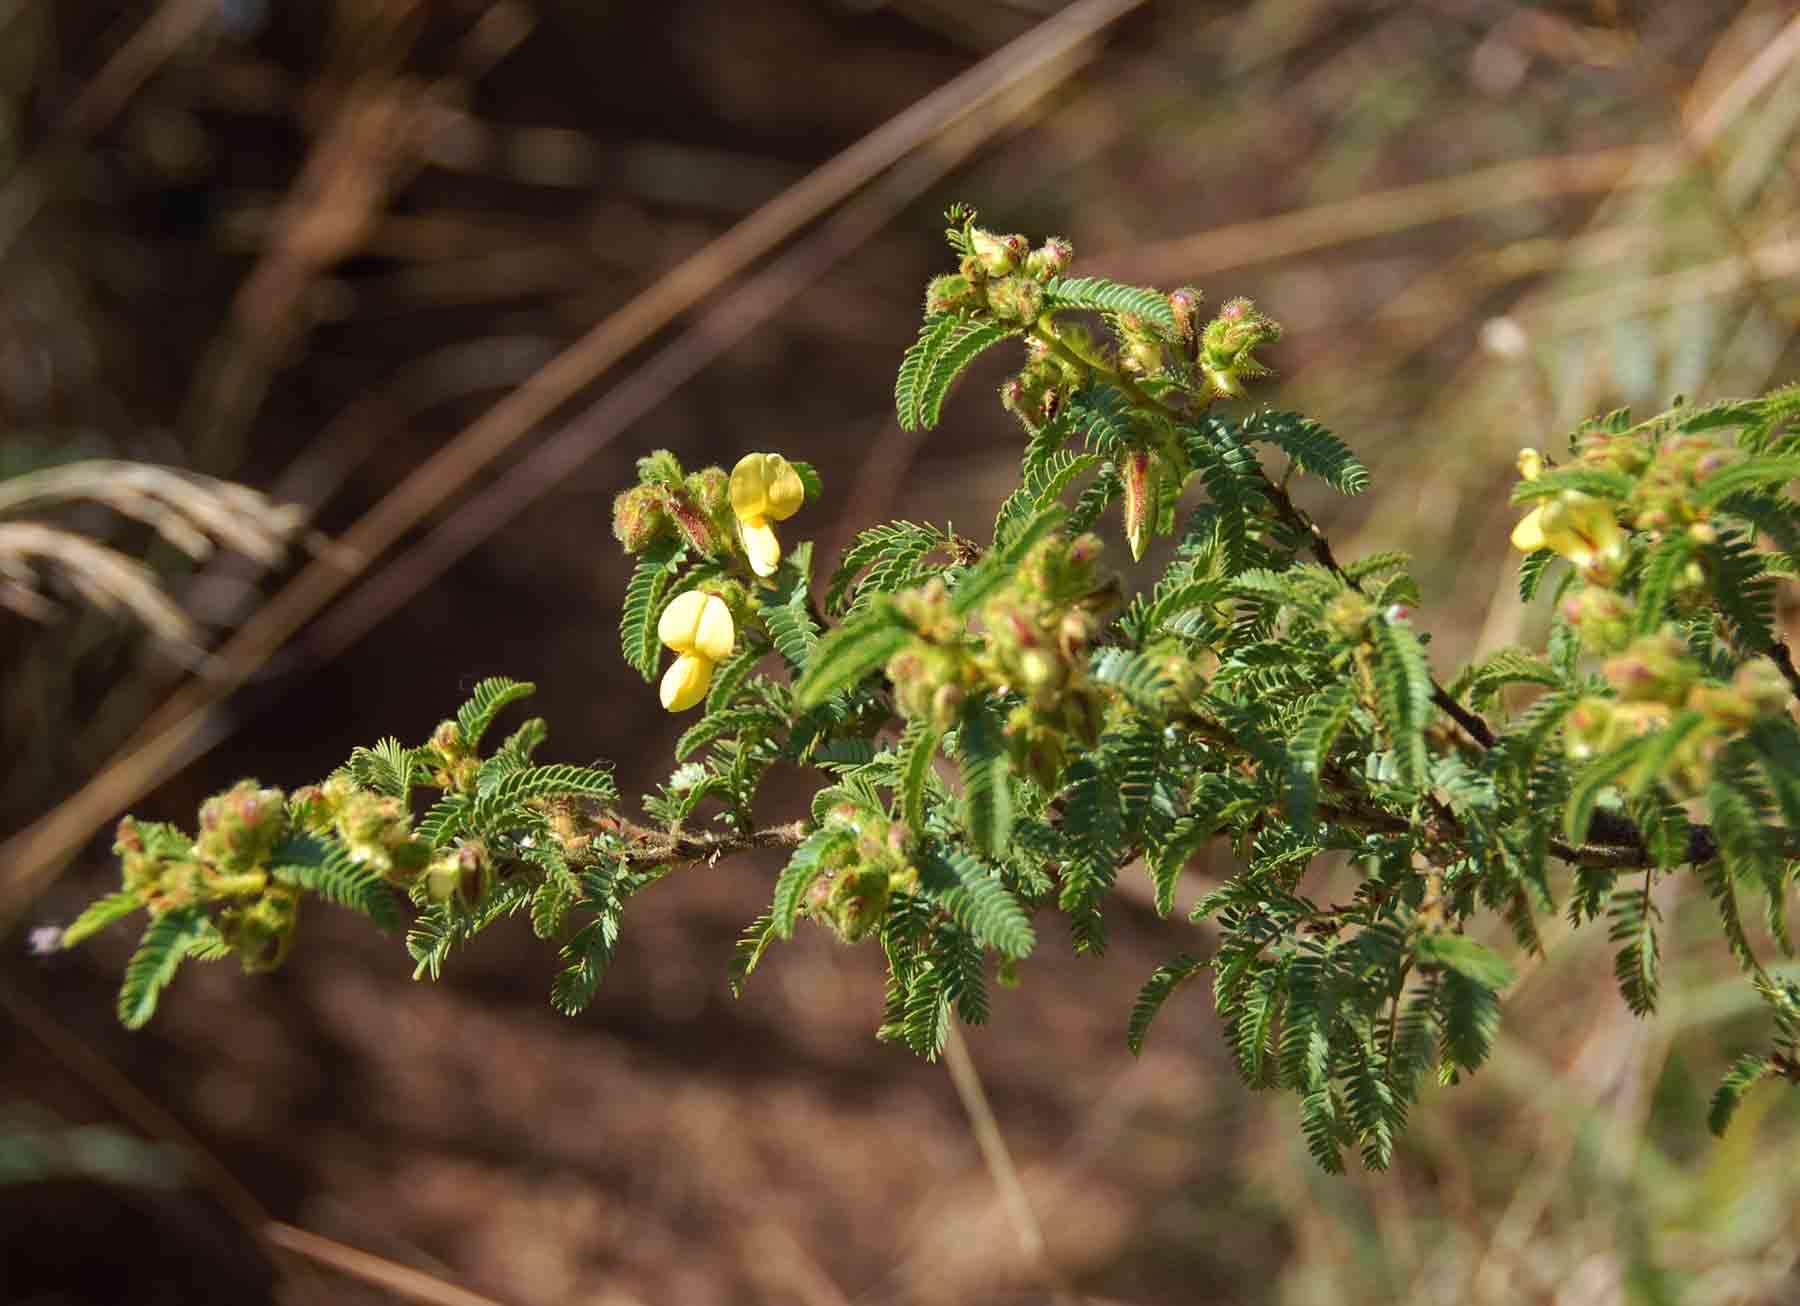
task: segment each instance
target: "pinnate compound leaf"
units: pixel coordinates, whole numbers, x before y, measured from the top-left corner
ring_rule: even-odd
[[[1141,1054],[1151,1024],[1174,992],[1203,969],[1205,963],[1193,955],[1183,953],[1157,969],[1141,988],[1132,1008],[1127,1028],[1127,1046],[1134,1056]]]

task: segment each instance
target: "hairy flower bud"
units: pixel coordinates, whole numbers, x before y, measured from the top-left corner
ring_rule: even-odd
[[[1595,653],[1607,654],[1619,652],[1632,640],[1634,608],[1631,601],[1613,591],[1597,586],[1588,585],[1565,597],[1561,606],[1562,615],[1576,629],[1585,647]]]
[[[1623,653],[1608,660],[1603,667],[1603,676],[1625,702],[1654,702],[1672,705],[1680,704],[1699,675],[1699,666],[1678,634],[1666,630],[1634,640]]]
[[[1019,258],[1015,244],[1010,238],[1004,238],[979,228],[972,228],[969,233],[970,248],[981,269],[990,276],[1005,276],[1016,270]]]
[[[925,312],[930,315],[955,313],[979,307],[983,301],[980,292],[968,277],[958,274],[947,274],[933,278],[928,287],[925,298]]]
[[[286,830],[285,796],[280,789],[262,789],[255,781],[245,780],[205,801],[200,812],[201,833],[194,846],[204,861],[224,871],[245,871],[262,864]]]
[[[1072,244],[1065,238],[1053,236],[1047,239],[1044,244],[1027,256],[1024,266],[1026,274],[1036,280],[1043,282],[1063,274],[1071,264],[1074,252]]]
[[[1128,545],[1135,561],[1141,560],[1151,538],[1158,507],[1157,461],[1154,455],[1139,449],[1126,456],[1124,471],[1124,524]]]
[[[1026,277],[1008,276],[989,282],[985,290],[990,311],[1003,321],[1032,322],[1039,316],[1043,308],[1043,291],[1040,285]]]
[[[615,536],[629,554],[639,552],[668,532],[671,524],[663,505],[664,494],[656,488],[640,484],[623,492],[614,499],[613,528]]]
[[[1195,287],[1182,287],[1168,294],[1167,300],[1180,337],[1183,341],[1192,341],[1199,329],[1199,312],[1203,297],[1202,292]]]

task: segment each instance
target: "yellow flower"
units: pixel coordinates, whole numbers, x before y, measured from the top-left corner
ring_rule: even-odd
[[[780,544],[770,523],[785,520],[799,510],[805,500],[805,488],[798,474],[785,458],[777,454],[751,453],[736,463],[730,477],[730,500],[738,522],[740,538],[753,571],[762,578],[772,575],[778,567],[781,555]]]
[[[1524,553],[1546,548],[1569,560],[1589,581],[1604,584],[1617,577],[1625,561],[1626,538],[1608,502],[1577,491],[1566,491],[1532,511],[1517,524],[1511,536],[1512,545]]]
[[[680,712],[695,706],[705,697],[716,663],[730,656],[735,646],[735,629],[729,608],[718,596],[692,589],[674,598],[662,613],[658,626],[659,640],[678,655],[665,674],[660,685],[661,702],[667,711]]]

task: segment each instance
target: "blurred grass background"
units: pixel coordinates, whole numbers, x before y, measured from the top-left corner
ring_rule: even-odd
[[[1360,501],[1312,500],[1344,558],[1387,547],[1414,553],[1438,667],[1542,631],[1515,599],[1506,494],[1519,445],[1552,446],[1584,414],[1755,391],[1800,372],[1800,7],[1785,0],[1664,5],[1632,0],[1158,0],[1061,6],[1051,0],[315,0],[162,0],[161,4],[9,0],[0,25],[0,476],[92,457],[140,459],[242,481],[310,514],[284,564],[188,559],[143,521],[80,504],[58,520],[154,565],[214,659],[72,602],[47,622],[0,611],[0,922],[0,1103],[35,1123],[0,1151],[14,1196],[50,1182],[44,1117],[166,1141],[184,1131],[212,1158],[187,1176],[220,1287],[236,1269],[228,1231],[271,1217],[335,1242],[279,1255],[290,1301],[452,1300],[449,1285],[505,1303],[1106,1301],[1110,1303],[1779,1303],[1800,1300],[1800,1113],[1780,1088],[1759,1089],[1723,1143],[1705,1135],[1704,1101],[1719,1070],[1761,1027],[1696,894],[1670,882],[1667,1005],[1640,1023],[1616,999],[1602,936],[1561,937],[1512,994],[1496,1061],[1470,1084],[1425,1098],[1393,1174],[1328,1179],[1305,1158],[1288,1104],[1239,1087],[1200,989],[1166,1012],[1141,1061],[1122,1047],[1129,1000],[1154,965],[1206,940],[1128,889],[1104,960],[1074,960],[1053,936],[968,1042],[1025,1198],[1009,1201],[945,1072],[876,1042],[878,959],[813,934],[771,956],[739,1003],[723,985],[732,938],[765,902],[774,866],[751,859],[674,878],[635,906],[619,961],[588,1016],[564,1021],[545,1001],[554,958],[520,923],[485,935],[433,986],[413,984],[400,943],[321,910],[286,970],[269,979],[194,967],[145,1034],[119,1031],[110,1004],[128,939],[37,963],[23,940],[108,887],[116,805],[187,824],[200,798],[245,773],[291,788],[383,733],[421,739],[481,675],[533,678],[558,757],[614,759],[628,794],[662,776],[677,728],[618,659],[614,626],[625,573],[607,515],[636,455],[666,445],[693,466],[768,447],[820,465],[830,498],[807,525],[826,552],[884,516],[984,521],[1011,483],[1020,436],[988,396],[999,360],[963,385],[937,435],[899,433],[887,400],[950,199],[970,200],[997,229],[1072,236],[1084,271],[1254,297],[1288,326],[1265,397],[1324,420],[1366,457],[1377,483]],[[79,1262],[150,1254],[177,1199],[162,1189],[93,1236],[63,1225]],[[0,1291],[55,1237],[7,1217]],[[151,1300],[176,1272],[144,1261],[110,1299]],[[915,107],[973,68],[961,115]],[[88,1163],[56,1172],[129,1193],[134,1179]],[[873,132],[887,152],[854,154],[821,184],[812,170]],[[111,808],[90,783],[138,748]],[[1231,871],[1221,855],[1192,869],[1190,889]],[[379,1257],[359,1271],[329,1245]]]

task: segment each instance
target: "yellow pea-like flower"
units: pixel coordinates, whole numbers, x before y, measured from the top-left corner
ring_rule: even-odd
[[[715,664],[730,656],[735,646],[735,628],[728,606],[718,596],[695,590],[678,595],[664,610],[658,622],[658,639],[678,655],[661,680],[660,697],[665,709],[676,713],[697,705],[708,691]]]
[[[770,523],[788,519],[804,504],[805,495],[804,484],[791,464],[779,454],[751,453],[739,460],[730,475],[730,501],[738,522],[740,538],[753,571],[763,577],[773,575],[779,564],[782,549]]]
[[[1577,491],[1567,491],[1535,509],[1517,524],[1511,536],[1512,545],[1524,553],[1546,548],[1568,560],[1591,581],[1604,584],[1616,576],[1625,561],[1626,537],[1608,502]]]
[[[1524,553],[1530,553],[1546,547],[1542,526],[1542,517],[1544,509],[1541,504],[1517,523],[1510,537],[1512,547]]]
[[[668,712],[683,712],[699,704],[704,698],[709,688],[714,666],[710,660],[692,653],[683,653],[673,662],[665,673],[660,684],[660,700]]]
[[[1525,554],[1546,547],[1542,527],[1542,516],[1545,506],[1541,504],[1518,522],[1510,537],[1512,546]],[[1527,481],[1534,480],[1541,474],[1544,464],[1541,454],[1533,448],[1520,449],[1516,464],[1521,478]]]

